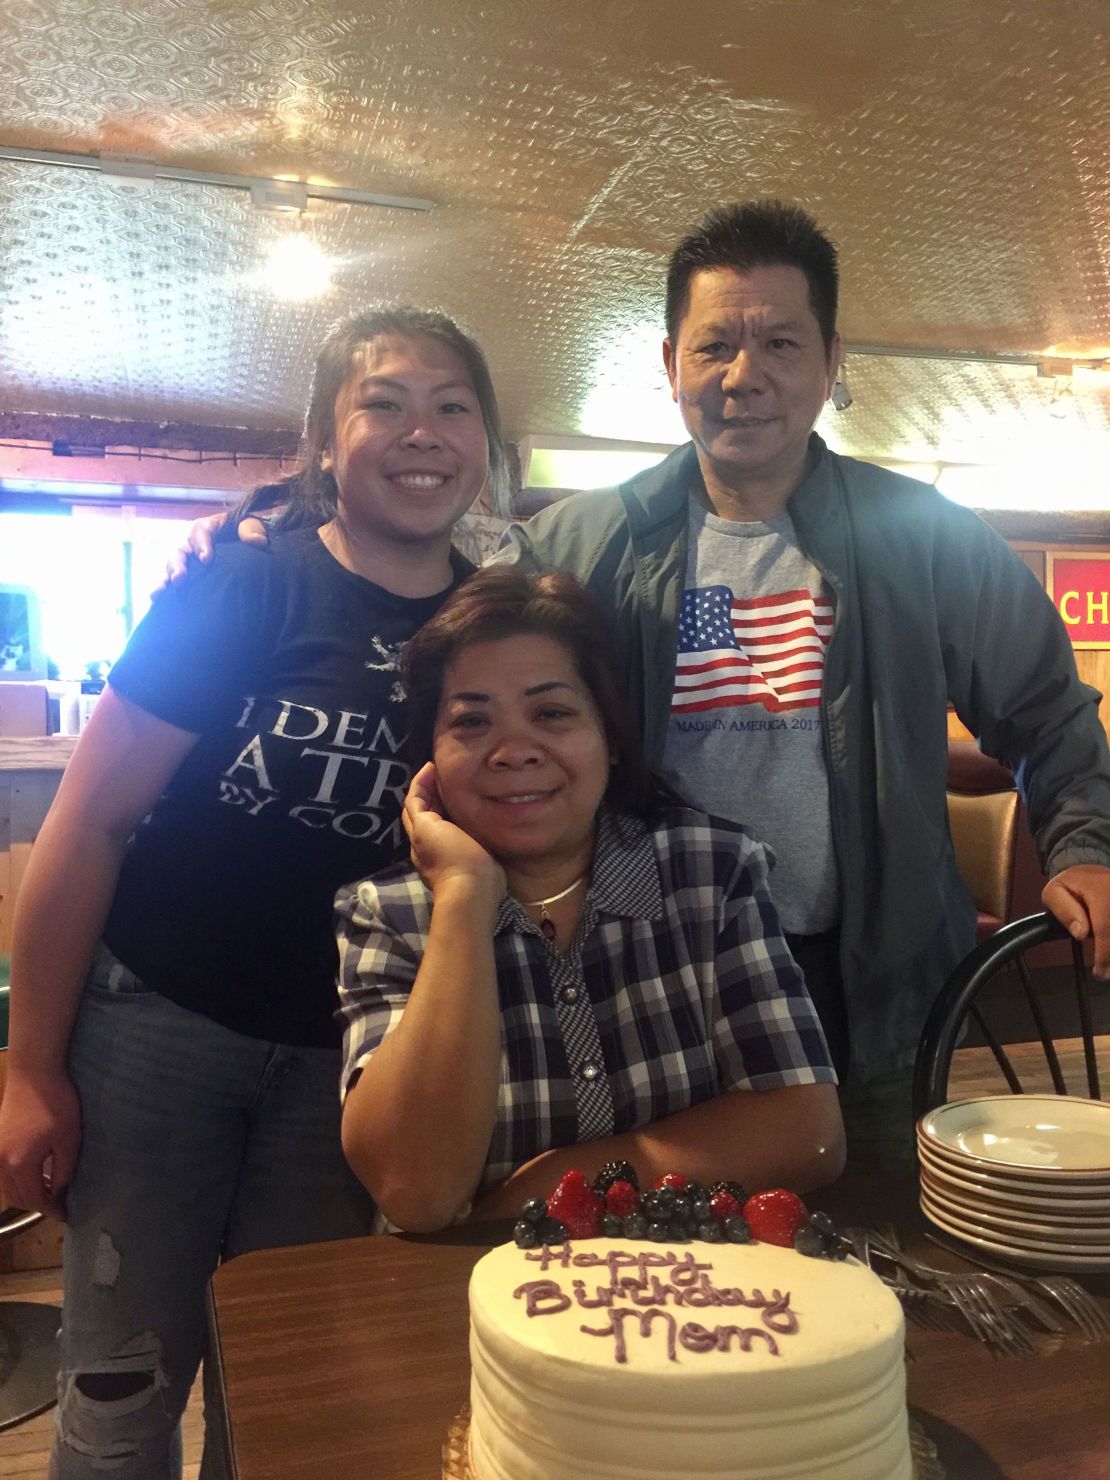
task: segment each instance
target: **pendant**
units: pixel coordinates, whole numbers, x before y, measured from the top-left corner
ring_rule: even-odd
[[[549,942],[554,942],[556,935],[556,926],[549,916],[545,912],[540,923],[540,931]]]

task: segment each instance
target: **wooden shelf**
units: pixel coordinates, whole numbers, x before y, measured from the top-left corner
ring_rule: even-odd
[[[30,737],[0,737],[0,772],[21,771],[63,771],[72,754],[78,737],[71,735],[54,735]]]

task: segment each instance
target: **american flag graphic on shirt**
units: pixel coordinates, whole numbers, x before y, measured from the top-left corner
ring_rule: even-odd
[[[672,714],[688,714],[715,708],[757,704],[772,712],[818,706],[824,657],[833,621],[832,600],[803,588],[746,600],[738,599],[726,585],[686,590],[680,610],[678,652]]]

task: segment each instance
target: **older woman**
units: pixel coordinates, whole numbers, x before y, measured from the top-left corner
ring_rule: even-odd
[[[416,758],[432,756],[412,781],[403,814],[415,868],[398,867],[340,893],[341,1001],[347,1024],[343,1144],[349,1161],[390,1222],[423,1231],[449,1224],[475,1202],[477,1215],[506,1216],[530,1196],[547,1193],[571,1165],[591,1173],[613,1158],[628,1158],[651,1177],[675,1168],[703,1180],[734,1176],[752,1186],[810,1186],[835,1178],[843,1162],[843,1133],[827,1046],[768,894],[768,852],[741,828],[678,805],[648,775],[614,679],[605,619],[573,577],[492,568],[469,579],[410,643],[403,660]]]

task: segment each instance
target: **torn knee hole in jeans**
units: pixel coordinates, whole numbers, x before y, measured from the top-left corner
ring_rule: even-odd
[[[129,1410],[143,1406],[156,1392],[168,1387],[168,1378],[163,1365],[161,1341],[151,1332],[144,1332],[131,1339],[108,1358],[71,1375],[71,1379],[78,1394],[91,1403],[125,1405]]]
[[[77,1375],[75,1382],[77,1389],[86,1397],[97,1402],[111,1402],[133,1397],[147,1387],[154,1388],[154,1377],[151,1373],[87,1372]]]

